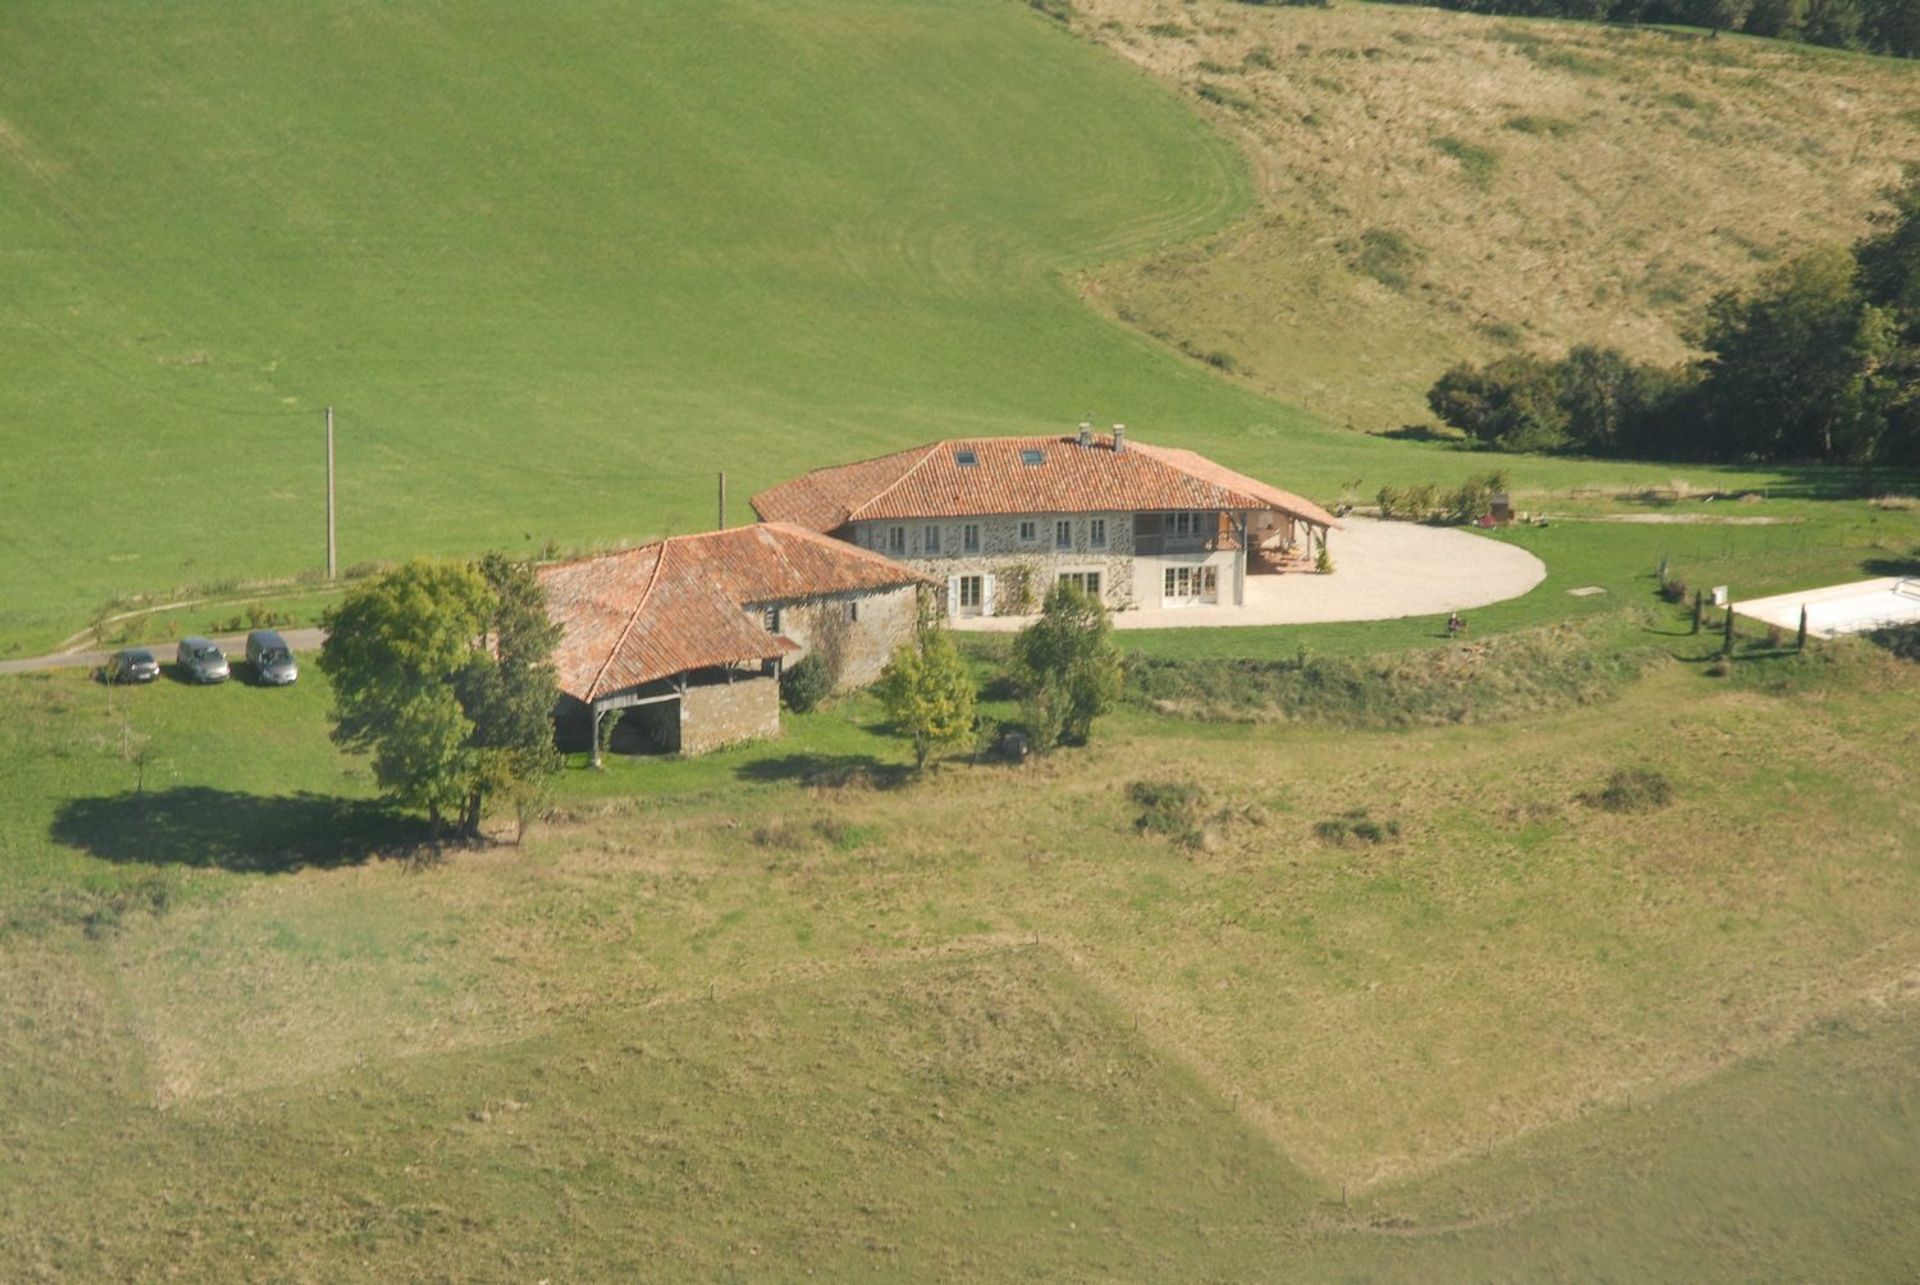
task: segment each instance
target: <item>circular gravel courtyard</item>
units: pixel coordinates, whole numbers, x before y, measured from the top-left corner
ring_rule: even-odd
[[[1279,625],[1373,620],[1461,612],[1526,594],[1546,576],[1546,565],[1523,548],[1463,530],[1348,516],[1328,540],[1336,571],[1331,574],[1249,575],[1244,606],[1194,606],[1172,609],[1140,609],[1114,613],[1115,627],[1123,629]],[[969,618],[953,622],[960,629],[1013,630],[1025,623],[1019,618]]]

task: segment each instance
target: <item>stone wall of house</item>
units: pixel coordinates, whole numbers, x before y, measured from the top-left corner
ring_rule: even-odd
[[[1058,577],[1069,572],[1099,572],[1103,599],[1110,609],[1123,610],[1134,605],[1133,526],[1130,512],[1067,515],[1043,514],[1001,516],[931,522],[877,522],[853,524],[854,542],[899,560],[939,582],[935,595],[944,601],[948,578],[959,575],[993,575],[992,609],[996,616],[1034,613]],[[1069,524],[1068,547],[1059,547],[1055,525],[1063,520]],[[967,548],[968,527],[976,530],[978,549]],[[1103,541],[1096,542],[1096,522],[1104,524]]]
[[[777,605],[780,611],[779,632],[800,646],[802,651],[788,654],[784,662],[790,665],[817,651],[835,675],[835,690],[852,690],[874,683],[898,646],[913,639],[920,617],[919,586],[909,585],[883,590],[824,595]]]
[[[692,756],[744,741],[777,737],[780,730],[778,684],[771,676],[743,676],[732,682],[690,686],[680,702],[679,753]]]

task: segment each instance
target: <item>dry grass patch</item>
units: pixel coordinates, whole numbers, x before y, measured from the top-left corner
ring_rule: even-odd
[[[1714,292],[1748,283],[1765,265],[1822,242],[1851,240],[1920,143],[1910,104],[1920,88],[1920,68],[1891,60],[1845,57],[1797,46],[1543,21],[1525,23],[1405,7],[1252,7],[1215,0],[1084,0],[1076,29],[1190,94],[1246,147],[1258,174],[1266,212],[1231,235],[1089,279],[1088,294],[1122,319],[1190,351],[1232,353],[1236,372],[1261,389],[1358,428],[1383,429],[1426,418],[1424,390],[1449,363],[1521,347],[1550,353],[1584,341],[1618,346],[1638,358],[1670,362],[1688,356],[1687,329]],[[1418,260],[1387,273],[1351,248],[1358,229],[1392,229],[1422,247]],[[1155,26],[1177,18],[1188,31],[1178,39],[1155,34]]]

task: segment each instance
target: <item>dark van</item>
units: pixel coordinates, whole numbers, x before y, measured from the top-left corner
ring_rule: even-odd
[[[246,641],[246,659],[257,681],[263,685],[277,686],[294,684],[298,677],[298,669],[289,646],[277,632],[270,630],[256,630],[248,634]]]

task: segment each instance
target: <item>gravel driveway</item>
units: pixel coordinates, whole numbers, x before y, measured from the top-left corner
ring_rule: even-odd
[[[1248,577],[1246,605],[1137,610],[1114,613],[1114,625],[1120,629],[1278,625],[1391,619],[1463,611],[1526,594],[1546,576],[1545,564],[1522,548],[1463,530],[1349,516],[1328,541],[1336,572],[1326,576],[1312,574],[1256,575]],[[998,617],[957,620],[955,628],[1009,632],[1024,626],[1025,618]]]

